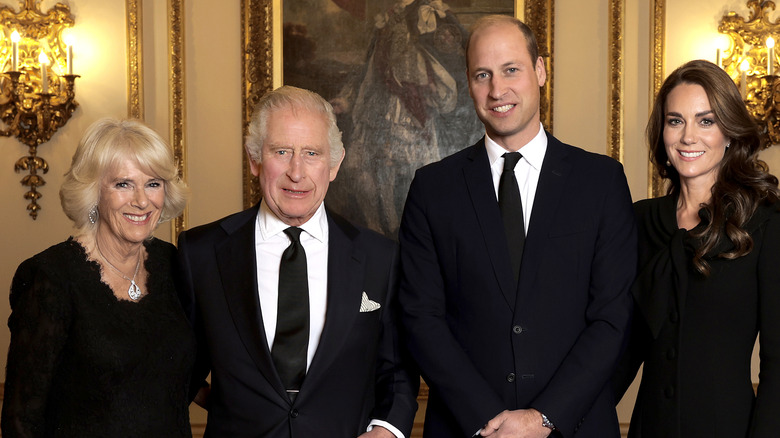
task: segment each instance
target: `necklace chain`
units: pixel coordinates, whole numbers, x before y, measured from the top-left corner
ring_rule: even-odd
[[[139,299],[141,295],[141,290],[139,286],[135,283],[135,279],[139,270],[140,266],[141,258],[141,252],[139,249],[139,255],[135,270],[132,279],[126,276],[126,275],[110,262],[107,259],[103,254],[97,242],[97,239],[95,239],[95,245],[102,259],[122,277],[126,280],[132,282],[127,292],[129,297],[134,301]]]

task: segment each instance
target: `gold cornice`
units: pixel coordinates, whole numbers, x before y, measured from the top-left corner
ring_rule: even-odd
[[[183,0],[168,0],[169,84],[169,119],[170,141],[181,178],[186,182],[188,178],[186,166],[186,154],[184,125],[185,121],[184,58],[184,33]],[[187,225],[188,209],[185,208],[181,215],[173,220],[171,224],[171,239],[175,242],[180,232],[185,229]]]
[[[246,137],[253,107],[261,96],[273,89],[273,6],[271,0],[241,0],[241,11],[242,59],[241,63],[242,73],[242,96],[243,100],[242,113],[242,141]],[[260,200],[259,181],[251,173],[246,153],[241,147],[243,176],[243,200],[244,208],[248,208]]]
[[[607,127],[608,149],[608,155],[623,163],[624,146],[623,97],[624,93],[623,84],[623,64],[624,60],[623,53],[624,4],[624,0],[611,0],[609,7],[610,24],[609,41],[609,81],[610,99],[608,107],[608,123]]]
[[[651,81],[650,98],[651,112],[655,97],[660,89],[664,79],[664,61],[665,49],[664,45],[665,19],[665,0],[654,0],[650,3],[652,8],[651,15],[653,20],[651,24],[652,32],[651,39],[653,47],[650,63],[651,67]],[[648,153],[648,197],[653,198],[663,195],[663,181],[657,173],[652,162],[649,158],[649,150]]]
[[[144,121],[143,86],[143,80],[142,76],[143,68],[142,21],[142,4],[143,0],[126,0],[127,49],[128,77],[128,117]]]

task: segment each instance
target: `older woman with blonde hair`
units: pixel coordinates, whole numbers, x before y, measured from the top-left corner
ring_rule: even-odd
[[[138,121],[103,119],[92,124],[79,144],[60,191],[62,208],[75,225],[75,235],[21,263],[11,284],[11,344],[9,348],[2,419],[3,437],[30,436],[86,437],[91,436],[190,436],[188,384],[195,353],[194,338],[177,298],[174,246],[151,236],[158,224],[181,214],[190,191],[179,178],[172,151],[155,132]]]

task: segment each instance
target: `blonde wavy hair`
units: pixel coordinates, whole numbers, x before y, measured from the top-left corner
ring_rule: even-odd
[[[92,224],[88,217],[90,211],[99,201],[101,179],[120,163],[128,160],[133,161],[146,173],[157,177],[164,181],[165,195],[160,223],[179,216],[185,207],[191,191],[180,178],[172,150],[156,132],[139,121],[104,118],[95,122],[87,129],[74,154],[70,168],[67,172],[59,193],[63,211],[73,222],[80,234],[94,234],[98,223]]]

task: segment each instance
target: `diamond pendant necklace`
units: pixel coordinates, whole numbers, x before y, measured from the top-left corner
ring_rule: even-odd
[[[139,286],[135,283],[135,279],[139,270],[141,259],[141,252],[139,249],[139,255],[137,263],[134,274],[132,279],[123,274],[119,269],[109,262],[100,249],[97,243],[97,239],[95,239],[95,244],[99,254],[100,254],[102,259],[122,277],[126,280],[131,282],[130,286],[127,292],[129,297],[134,301],[138,300],[141,296],[141,290]]]

